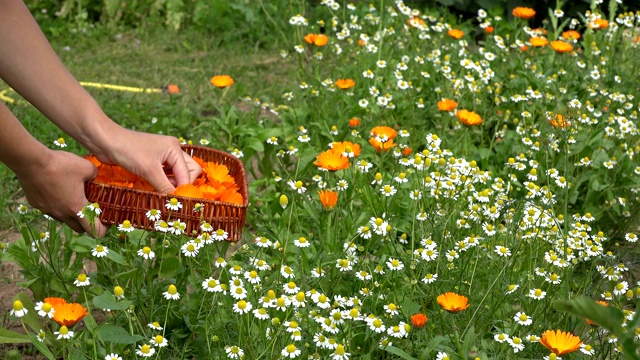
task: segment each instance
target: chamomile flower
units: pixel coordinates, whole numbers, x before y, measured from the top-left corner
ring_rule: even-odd
[[[390,270],[394,271],[398,271],[403,269],[404,267],[404,265],[400,260],[391,258],[386,262],[386,264]]]
[[[53,318],[53,316],[55,312],[55,310],[51,304],[47,302],[45,302],[39,301],[41,302],[37,302],[34,309],[37,311],[39,316],[44,317]]]
[[[310,246],[311,245],[307,238],[303,236],[302,236],[297,239],[294,240],[294,245],[301,248],[306,248]]]
[[[154,321],[156,322],[152,322],[147,325],[150,328],[154,330],[160,331],[164,329],[163,328],[159,323],[160,322]]]
[[[507,257],[511,256],[511,252],[508,248],[503,246],[497,245],[495,248],[495,253],[502,257]]]
[[[306,187],[304,187],[302,181],[297,181],[289,180],[287,184],[295,191],[296,191],[300,194],[302,194],[306,192]]]
[[[105,257],[108,255],[109,251],[110,250],[106,247],[102,245],[98,244],[92,251],[92,255],[99,258]]]
[[[524,350],[525,346],[521,338],[517,337],[512,337],[507,340],[508,343],[512,348],[515,354],[516,353],[523,350]]]
[[[196,257],[198,254],[198,250],[197,245],[192,241],[190,241],[186,243],[181,247],[181,250],[184,256],[189,257]]]
[[[536,289],[530,289],[528,296],[532,298],[537,300],[541,300],[545,298],[546,296],[546,292],[538,288]]]
[[[17,300],[13,302],[13,306],[11,312],[10,310],[10,315],[14,315],[16,318],[20,318],[24,316],[28,313],[28,311],[20,300]]]
[[[152,209],[151,209],[145,214],[150,221],[158,221],[162,217],[162,213],[160,210]]]
[[[154,355],[156,350],[148,344],[143,344],[145,345],[138,345],[138,348],[136,349],[136,353],[138,356],[145,357],[150,357]]]
[[[166,300],[179,300],[180,298],[180,294],[179,294],[175,285],[171,284],[170,286],[169,284],[167,291],[163,292],[163,296],[164,296]]]
[[[517,323],[521,325],[526,326],[530,325],[532,322],[532,318],[524,313],[525,312],[519,312],[515,314],[513,318]]]
[[[111,353],[107,355],[106,355],[104,359],[105,360],[122,360],[122,357],[119,355],[115,353]]]
[[[90,278],[85,275],[87,274],[81,274],[83,273],[79,274],[73,284],[79,287],[82,287],[90,285]]]
[[[240,314],[246,314],[250,312],[253,307],[251,303],[244,300],[239,301],[233,305],[233,311]]]
[[[124,220],[123,223],[119,224],[118,226],[118,230],[122,232],[131,232],[135,230],[130,221],[128,220]]]
[[[225,351],[229,359],[243,359],[244,357],[244,351],[240,348],[239,347],[234,345],[235,346],[227,346],[225,347]]]
[[[143,248],[138,250],[137,254],[147,260],[151,260],[151,259],[155,258],[155,254],[151,249],[149,246],[144,246]]]
[[[150,343],[155,346],[160,348],[165,347],[168,345],[168,339],[161,335],[157,335],[150,339]]]
[[[54,331],[54,335],[57,335],[57,340],[65,339],[69,339],[73,338],[74,334],[74,332],[68,329],[67,326],[63,325],[59,328],[59,330],[55,332]]]
[[[219,229],[214,232],[212,232],[211,236],[214,240],[219,241],[223,241],[227,239],[228,239],[228,232],[222,229]]]
[[[176,211],[180,210],[183,206],[181,202],[179,202],[176,198],[172,198],[166,201],[168,202],[165,205],[166,208],[170,210]]]
[[[292,359],[297,357],[301,354],[301,350],[297,348],[294,344],[290,344],[286,346],[286,347],[282,349],[281,353],[282,357],[286,358],[290,358]]]
[[[66,144],[64,137],[63,139],[62,137],[55,140],[54,141],[54,145],[55,145],[62,148],[67,147],[67,142]]]

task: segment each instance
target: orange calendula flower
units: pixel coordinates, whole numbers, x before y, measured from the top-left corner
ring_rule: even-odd
[[[490,34],[494,32],[494,27],[492,26],[488,26],[484,29],[485,33]]]
[[[566,39],[567,40],[576,40],[580,39],[581,36],[580,33],[574,30],[569,30],[562,33],[562,38]]]
[[[397,131],[394,129],[390,127],[386,126],[377,126],[371,129],[371,135],[375,137],[377,137],[383,140],[390,140],[394,139],[397,135]]]
[[[590,23],[589,22],[589,27],[593,29],[604,29],[609,27],[609,23],[608,20],[607,20],[599,18],[597,19],[596,19]]]
[[[426,27],[426,23],[419,17],[415,16],[407,20],[408,25],[415,28],[421,28]]]
[[[338,79],[335,83],[335,85],[339,88],[344,90],[347,89],[351,88],[355,86],[355,81],[352,79]]]
[[[356,118],[351,118],[353,119],[350,119],[348,124],[350,128],[351,127],[356,127],[360,125],[360,119]]]
[[[573,46],[567,42],[559,40],[557,40],[551,42],[551,46],[556,52],[561,53],[565,53],[573,51]]]
[[[455,109],[458,105],[458,103],[454,100],[444,98],[437,103],[437,106],[440,111],[451,111]]]
[[[452,29],[447,32],[449,36],[455,39],[460,39],[464,36],[464,32],[462,30],[456,29]]]
[[[418,313],[411,316],[411,322],[414,327],[419,328],[423,328],[426,324],[428,319],[426,315],[422,313]]]
[[[555,116],[552,115],[547,117],[550,124],[554,127],[559,128],[565,128],[571,126],[571,124],[567,121],[563,115],[559,114],[555,114]]]
[[[234,84],[234,80],[228,75],[217,75],[213,77],[212,77],[210,81],[213,85],[219,88],[225,88],[230,86]]]
[[[529,43],[530,41],[531,46],[536,47],[543,47],[547,45],[548,44],[548,40],[546,38],[540,37],[531,37]]]
[[[568,332],[564,332],[560,330],[552,331],[554,330],[548,330],[544,332],[538,341],[552,352],[558,356],[561,356],[575,351],[579,348],[582,343],[580,340],[580,338]]]
[[[348,141],[344,141],[342,142],[333,142],[331,145],[331,149],[341,154],[346,157],[355,157],[359,156],[361,152],[361,148],[359,144],[355,144]]]
[[[178,85],[172,84],[170,84],[166,86],[166,91],[170,93],[171,94],[177,94],[179,93],[179,89]]]
[[[529,19],[534,17],[536,13],[534,9],[526,7],[515,7],[512,12],[513,16],[523,19]]]
[[[373,137],[369,139],[369,142],[374,148],[377,152],[384,152],[389,150],[397,145],[393,140],[393,139],[383,142],[382,142],[378,140],[374,137]]]
[[[441,307],[447,311],[453,313],[459,312],[465,310],[470,306],[468,303],[468,297],[464,296],[451,292],[446,293],[442,294],[437,297],[437,301]]]
[[[319,47],[324,46],[328,43],[328,37],[324,34],[307,34],[304,38],[305,42]]]
[[[481,124],[483,121],[481,117],[476,113],[471,111],[465,110],[460,110],[455,113],[458,118],[464,125],[469,126],[473,126]]]
[[[349,168],[349,158],[342,155],[342,152],[339,152],[333,149],[328,150],[323,152],[315,158],[318,160],[312,163],[322,169],[330,171],[335,171]]]
[[[321,190],[318,192],[320,201],[323,207],[328,210],[333,208],[336,206],[338,199],[338,193],[334,191],[330,190]]]
[[[46,298],[45,302],[50,304],[54,308],[53,320],[61,326],[65,326],[69,327],[74,325],[85,317],[89,314],[86,308],[81,305],[77,303],[67,303],[64,299],[58,298]]]

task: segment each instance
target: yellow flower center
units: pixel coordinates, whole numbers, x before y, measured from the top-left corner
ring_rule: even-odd
[[[151,248],[147,246],[143,247],[143,253],[147,255],[149,255],[151,252]]]
[[[216,232],[217,235],[219,236],[223,236],[225,232],[223,229],[218,229]]]
[[[101,245],[97,245],[96,247],[96,251],[98,252],[102,252],[104,251],[104,247]]]
[[[172,284],[173,285],[169,285],[167,292],[171,295],[173,295],[177,294],[177,290],[176,286]]]
[[[87,280],[87,276],[84,274],[79,274],[77,278],[78,281],[81,282],[85,282]]]
[[[195,245],[190,243],[190,244],[187,245],[187,250],[190,252],[194,252],[195,250]]]
[[[115,286],[114,289],[114,294],[116,297],[120,297],[124,295],[124,290],[123,288],[119,286]]]
[[[123,220],[122,227],[127,229],[131,227],[131,222],[129,220],[125,220],[124,222]]]
[[[397,307],[395,304],[392,303],[388,305],[388,309],[394,311],[398,308]]]
[[[528,320],[528,316],[526,314],[522,314],[523,315],[520,315],[519,319],[521,320],[519,321],[524,321]]]
[[[151,347],[147,344],[143,345],[140,349],[140,351],[144,354],[149,354],[151,349]]]
[[[295,345],[293,344],[291,344],[286,347],[286,351],[289,353],[294,353],[297,349]]]
[[[177,206],[178,202],[179,201],[175,198],[171,198],[170,201],[170,205],[173,206]]]
[[[374,327],[379,328],[382,326],[382,321],[378,319],[377,319],[372,322],[374,323],[372,323]]]
[[[295,184],[296,189],[301,189],[303,184],[301,181],[296,181]]]
[[[335,352],[335,354],[340,355],[344,355],[346,352],[343,345],[341,344],[340,344],[336,347]]]
[[[69,331],[67,327],[63,325],[63,326],[60,327],[59,332],[62,335],[67,335]]]
[[[156,335],[154,339],[155,341],[155,343],[159,344],[163,342],[164,339],[162,335]]]
[[[238,303],[238,308],[240,309],[244,309],[248,306],[247,305],[246,301],[242,300],[241,299]]]
[[[20,311],[24,309],[23,303],[19,300],[15,300],[13,304],[13,310],[16,311]]]

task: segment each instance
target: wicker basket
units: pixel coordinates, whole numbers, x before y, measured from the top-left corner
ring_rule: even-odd
[[[208,199],[189,198],[149,191],[120,187],[96,182],[92,180],[84,184],[86,196],[90,202],[99,204],[102,211],[100,218],[103,224],[117,225],[126,220],[130,221],[134,228],[152,230],[155,224],[147,218],[146,212],[152,209],[162,210],[162,218],[167,221],[168,211],[164,206],[170,198],[175,197],[182,203],[183,207],[177,211],[172,211],[171,220],[179,219],[186,224],[186,234],[190,235],[194,231],[200,233],[201,218],[210,223],[213,229],[222,229],[229,233],[228,240],[234,242],[241,239],[242,229],[245,222],[249,196],[246,175],[243,163],[235,157],[227,153],[206,147],[186,145],[183,150],[208,162],[215,162],[227,166],[229,173],[234,179],[239,188],[238,192],[242,195],[244,201],[242,205],[221,202]],[[197,203],[201,203],[205,205],[201,213],[192,211]]]

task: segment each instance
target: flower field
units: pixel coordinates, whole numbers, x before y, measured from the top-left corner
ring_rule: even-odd
[[[29,342],[46,358],[123,360],[150,357],[172,359],[594,359],[639,358],[640,320],[634,312],[640,296],[637,241],[640,180],[639,88],[640,14],[630,13],[619,2],[594,1],[590,11],[572,19],[560,7],[550,10],[542,28],[531,29],[534,19],[547,16],[521,6],[508,13],[480,10],[474,20],[461,21],[443,9],[413,9],[401,1],[351,4],[326,0],[289,14],[280,61],[296,69],[290,75],[295,87],[274,83],[282,95],[280,99],[262,99],[259,93],[238,100],[229,94],[239,83],[234,74],[210,74],[209,102],[216,108],[215,126],[208,137],[191,139],[180,133],[182,142],[223,149],[245,162],[251,193],[247,219],[240,243],[230,242],[231,234],[202,217],[199,230],[184,234],[185,222],[171,216],[183,206],[176,197],[146,213],[156,223],[154,232],[133,228],[132,218],[114,226],[104,238],[76,235],[53,220],[36,222],[42,215],[25,205],[15,209],[23,239],[3,247],[1,258],[20,265],[33,296],[17,293],[9,316],[26,334],[0,329],[1,342]],[[201,161],[206,174],[198,184],[179,189],[177,195],[204,199],[193,211],[214,205],[212,200],[240,204],[243,200],[225,166]],[[102,182],[145,184],[117,170],[100,174]],[[100,203],[89,204],[78,215],[92,218],[101,215]]]

